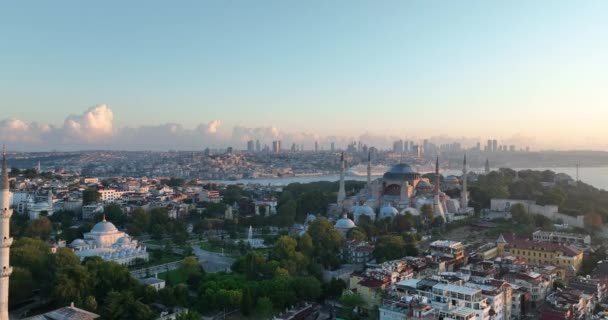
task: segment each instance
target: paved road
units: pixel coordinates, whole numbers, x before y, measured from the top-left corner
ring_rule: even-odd
[[[231,271],[231,266],[235,260],[235,259],[229,257],[223,256],[217,253],[202,250],[198,244],[193,244],[192,246],[193,252],[196,256],[206,272],[210,272],[211,273],[224,271],[229,272]]]
[[[148,275],[152,277],[156,274],[174,270],[178,268],[181,264],[181,261],[177,261],[164,264],[136,270],[131,271],[131,275],[135,278],[144,278]]]

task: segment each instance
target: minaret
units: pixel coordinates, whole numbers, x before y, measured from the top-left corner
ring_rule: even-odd
[[[10,209],[10,190],[5,150],[3,146],[2,173],[2,183],[0,187],[0,264],[2,268],[0,271],[0,320],[8,320],[9,318],[8,310],[9,278],[12,272],[12,268],[9,263],[10,249],[13,240],[10,236],[10,220],[12,213],[12,209]]]
[[[467,175],[467,170],[466,155],[465,153],[463,164],[463,173],[462,182],[463,180],[461,195],[461,203],[460,205],[463,210],[467,208],[468,206],[468,202]]]
[[[368,152],[368,156],[367,171],[367,188],[371,195],[371,152]]]
[[[342,151],[341,156],[341,161],[340,178],[338,195],[337,200],[338,205],[342,205],[342,204],[346,197],[345,190],[344,176],[345,172],[345,163],[344,154]]]
[[[437,216],[441,216],[444,220],[445,221],[446,220],[445,215],[441,201],[440,196],[441,191],[440,190],[440,185],[439,164],[439,159],[437,155],[436,164],[436,168],[435,173],[436,177],[435,188],[435,194],[434,211],[434,215]]]
[[[439,166],[439,159],[437,155],[436,164],[436,170],[435,175],[436,179],[435,186],[436,195],[439,195],[440,193],[440,183]]]
[[[488,158],[487,157],[485,164],[485,174],[489,174],[490,172],[490,166]]]

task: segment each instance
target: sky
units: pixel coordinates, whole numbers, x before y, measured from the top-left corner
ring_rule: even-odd
[[[337,1],[244,1],[17,1],[0,3],[0,140],[21,150],[110,148],[131,149],[199,148],[205,146],[239,145],[250,139],[304,143],[357,140],[386,146],[395,138],[465,139],[469,143],[493,138],[539,148],[608,150],[608,62],[608,1]]]

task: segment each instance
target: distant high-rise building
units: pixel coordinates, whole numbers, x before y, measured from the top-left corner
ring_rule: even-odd
[[[331,142],[331,152],[335,152],[335,142]]]
[[[404,150],[404,145],[403,140],[396,140],[398,141],[394,141],[393,146],[393,152],[396,153],[402,153]]]
[[[509,148],[510,153],[511,152],[515,152],[515,145],[510,145]]]
[[[259,140],[256,140],[256,151],[259,152],[261,151],[261,147],[260,142]]]
[[[253,140],[249,140],[247,143],[247,151],[250,152],[254,152],[254,142]]]
[[[492,152],[497,152],[498,141],[496,140],[492,140]]]
[[[423,142],[423,152],[427,153],[428,152],[430,151],[429,146],[429,144],[428,139],[424,139]]]
[[[481,151],[481,146],[480,142],[477,142],[476,145],[476,149],[477,151]]]
[[[492,140],[487,140],[487,144],[486,149],[487,152],[492,152]]]
[[[233,153],[233,148],[231,147],[227,147],[226,152],[226,153],[231,154]]]
[[[318,141],[315,141],[315,147],[314,145],[315,151],[316,152],[320,151],[319,150],[319,148]]]
[[[272,149],[273,153],[279,153],[281,150],[281,142],[280,140],[276,140],[272,142]]]

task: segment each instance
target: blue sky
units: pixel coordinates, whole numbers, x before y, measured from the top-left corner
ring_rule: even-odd
[[[603,124],[608,114],[608,26],[607,1],[148,1],[15,1],[0,5],[0,118],[61,125],[69,114],[80,114],[93,105],[106,103],[113,112],[113,128],[179,123],[188,128],[220,119],[222,132],[235,126],[256,127],[275,126],[281,129],[325,135],[358,135],[364,133],[406,136],[437,134],[477,136],[519,134],[536,137],[548,145],[559,144],[568,136],[572,144],[608,133]],[[608,146],[608,141],[598,140],[591,142]]]

